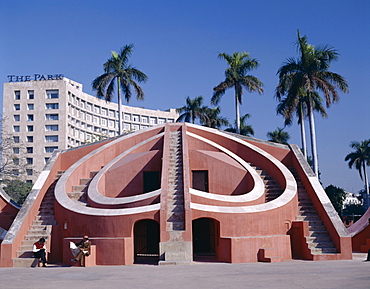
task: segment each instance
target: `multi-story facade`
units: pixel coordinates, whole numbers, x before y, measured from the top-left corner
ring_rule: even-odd
[[[82,91],[82,84],[73,81],[60,75],[36,75],[32,77],[28,76],[21,77],[15,76],[9,77],[9,82],[4,84],[3,101],[3,131],[13,134],[14,144],[14,158],[26,165],[26,178],[28,182],[35,181],[39,172],[41,172],[44,166],[55,149],[67,149],[98,140],[103,137],[113,137],[118,135],[118,104],[99,99]],[[153,110],[122,105],[122,131],[135,131],[166,122],[175,122],[178,115],[174,108],[167,111]],[[17,154],[21,156],[21,160],[17,159]]]

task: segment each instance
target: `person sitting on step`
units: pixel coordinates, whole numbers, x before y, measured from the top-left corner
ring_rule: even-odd
[[[89,240],[88,236],[85,235],[81,241],[75,244],[79,250],[79,252],[75,258],[71,260],[76,262],[78,261],[80,266],[84,266],[84,259],[85,255],[86,257],[90,255],[91,253],[91,243]]]
[[[46,267],[46,262],[47,264],[46,257],[46,251],[45,240],[44,238],[40,238],[39,241],[35,242],[33,245],[33,249],[34,257],[36,258],[40,258],[43,264],[43,267]]]

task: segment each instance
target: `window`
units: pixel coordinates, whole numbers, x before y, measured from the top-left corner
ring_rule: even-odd
[[[20,143],[20,137],[18,136],[13,136],[13,139],[14,143]]]
[[[130,129],[130,124],[126,123],[124,123],[124,130],[129,131]]]
[[[15,176],[19,176],[19,170],[17,169],[13,169],[12,172],[13,175]]]
[[[14,104],[14,110],[19,111],[20,109],[20,104]]]
[[[59,118],[58,114],[46,114],[46,120],[58,120]]]
[[[20,121],[20,115],[14,115],[14,121]]]
[[[109,116],[111,117],[115,117],[115,112],[113,110],[109,110]]]
[[[29,90],[28,93],[28,99],[34,99],[34,91],[33,90]]]
[[[48,142],[58,142],[58,135],[49,135],[45,136],[45,141]]]
[[[15,99],[16,100],[20,100],[20,91],[14,91]]]
[[[158,124],[162,124],[165,123],[165,119],[161,118],[158,119]]]
[[[45,163],[47,163],[49,159],[49,157],[45,157],[44,159]]]
[[[139,125],[135,124],[132,125],[132,130],[135,131],[139,130]]]
[[[108,120],[108,126],[110,127],[114,127],[114,121],[112,120]]]
[[[94,123],[99,124],[99,118],[96,116],[94,116]]]
[[[33,136],[27,136],[27,142],[29,143],[33,143]]]
[[[92,125],[87,125],[87,129],[90,131],[94,130],[93,129]]]
[[[86,120],[90,122],[91,122],[92,118],[92,115],[90,114],[86,114]]]
[[[124,120],[126,121],[130,121],[131,120],[131,116],[128,114],[124,114]]]
[[[103,118],[101,120],[101,125],[102,125],[106,126],[107,124],[107,119]]]
[[[20,126],[13,126],[13,131],[16,132],[20,132]]]
[[[26,158],[26,161],[28,165],[32,165],[33,163],[33,158]]]
[[[80,104],[81,108],[85,108],[85,101],[81,100]]]
[[[142,119],[142,123],[148,123],[148,117],[144,116],[142,116],[141,121]]]
[[[109,132],[109,136],[112,137],[116,136],[115,135],[115,132],[110,130]]]
[[[26,174],[29,176],[33,175],[33,169],[26,169]]]
[[[150,124],[155,125],[157,123],[156,118],[151,117],[150,120]]]
[[[168,119],[168,123],[173,123],[174,121],[174,119]]]
[[[46,131],[58,131],[58,125],[45,125]]]
[[[13,153],[15,154],[19,154],[20,152],[20,148],[18,147],[13,147]]]
[[[26,180],[26,183],[31,183],[32,185],[33,181],[31,180]]]
[[[57,90],[46,90],[46,95],[47,99],[55,99],[59,98],[59,91]]]
[[[34,104],[27,104],[28,111],[29,110],[34,110]]]
[[[46,103],[46,109],[58,109],[59,108],[59,104],[57,103]]]
[[[92,107],[92,104],[91,103],[87,103],[86,108],[88,111],[91,111]]]
[[[18,165],[19,165],[19,158],[13,158],[13,164]]]
[[[34,130],[34,126],[32,125],[27,125],[27,131],[29,132],[33,132]]]
[[[94,132],[100,132],[100,128],[96,126],[94,126]]]
[[[33,153],[33,147],[27,147],[26,149],[27,153]]]
[[[139,122],[140,120],[140,119],[139,115],[133,115],[133,121],[135,122]]]
[[[108,115],[107,114],[107,109],[106,108],[102,108],[101,110],[101,114],[104,116]]]
[[[99,115],[100,111],[100,107],[98,106],[94,106],[94,113],[98,113]]]
[[[50,147],[45,147],[45,152],[47,153],[51,153],[55,150],[58,149],[58,146],[48,146]]]
[[[34,121],[34,115],[32,114],[28,114],[27,117],[27,121]]]

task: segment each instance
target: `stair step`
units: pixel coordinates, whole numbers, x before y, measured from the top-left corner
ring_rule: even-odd
[[[335,248],[335,246],[333,242],[309,242],[308,244],[308,248],[312,249],[313,248]]]
[[[92,179],[93,178],[82,178],[84,179],[80,179],[80,185],[88,185]]]
[[[311,250],[311,254],[315,255],[322,254],[333,253],[337,253],[337,249],[335,248],[311,248],[313,249],[309,249]]]
[[[13,267],[36,267],[38,264],[39,259],[33,258],[13,258]]]

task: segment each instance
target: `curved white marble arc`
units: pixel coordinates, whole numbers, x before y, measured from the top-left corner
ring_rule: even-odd
[[[211,212],[226,213],[251,213],[265,211],[281,207],[290,201],[296,196],[297,192],[297,184],[291,172],[281,162],[271,155],[258,147],[251,144],[245,141],[230,135],[227,135],[219,131],[211,129],[204,127],[195,126],[191,124],[186,124],[187,126],[192,127],[198,130],[202,130],[207,131],[220,136],[229,138],[236,142],[253,150],[258,153],[263,157],[267,158],[280,170],[284,177],[286,181],[286,185],[284,190],[282,194],[277,198],[267,203],[260,204],[256,205],[231,207],[225,206],[219,206],[207,205],[196,203],[190,202],[190,208],[192,209]]]
[[[250,173],[252,177],[254,182],[254,186],[251,191],[241,195],[222,195],[206,192],[201,191],[190,188],[190,193],[204,198],[220,201],[231,202],[246,202],[254,200],[260,198],[264,193],[264,185],[263,181],[258,173],[245,161],[234,153],[222,146],[216,143],[205,138],[190,132],[185,132],[189,136],[195,138],[212,146],[216,148],[232,158],[236,161]]]
[[[101,170],[98,173],[92,180],[88,188],[88,197],[95,203],[103,205],[118,205],[130,203],[147,199],[156,196],[160,195],[161,189],[150,192],[143,194],[133,196],[125,197],[120,197],[114,198],[105,196],[100,193],[98,187],[100,181],[103,175],[116,163],[121,159],[145,144],[156,139],[158,139],[164,136],[164,132],[163,132],[137,144],[119,155],[111,161]]]
[[[55,199],[60,205],[66,209],[80,214],[100,216],[114,216],[136,214],[140,213],[156,211],[160,210],[160,203],[132,208],[108,209],[87,207],[83,206],[72,200],[68,196],[65,187],[67,181],[69,177],[82,163],[86,161],[92,156],[97,153],[102,153],[106,149],[127,138],[147,132],[153,130],[158,130],[159,128],[163,128],[165,124],[142,130],[126,135],[119,137],[115,140],[100,147],[91,152],[83,157],[71,166],[61,177],[58,181],[55,188]]]

